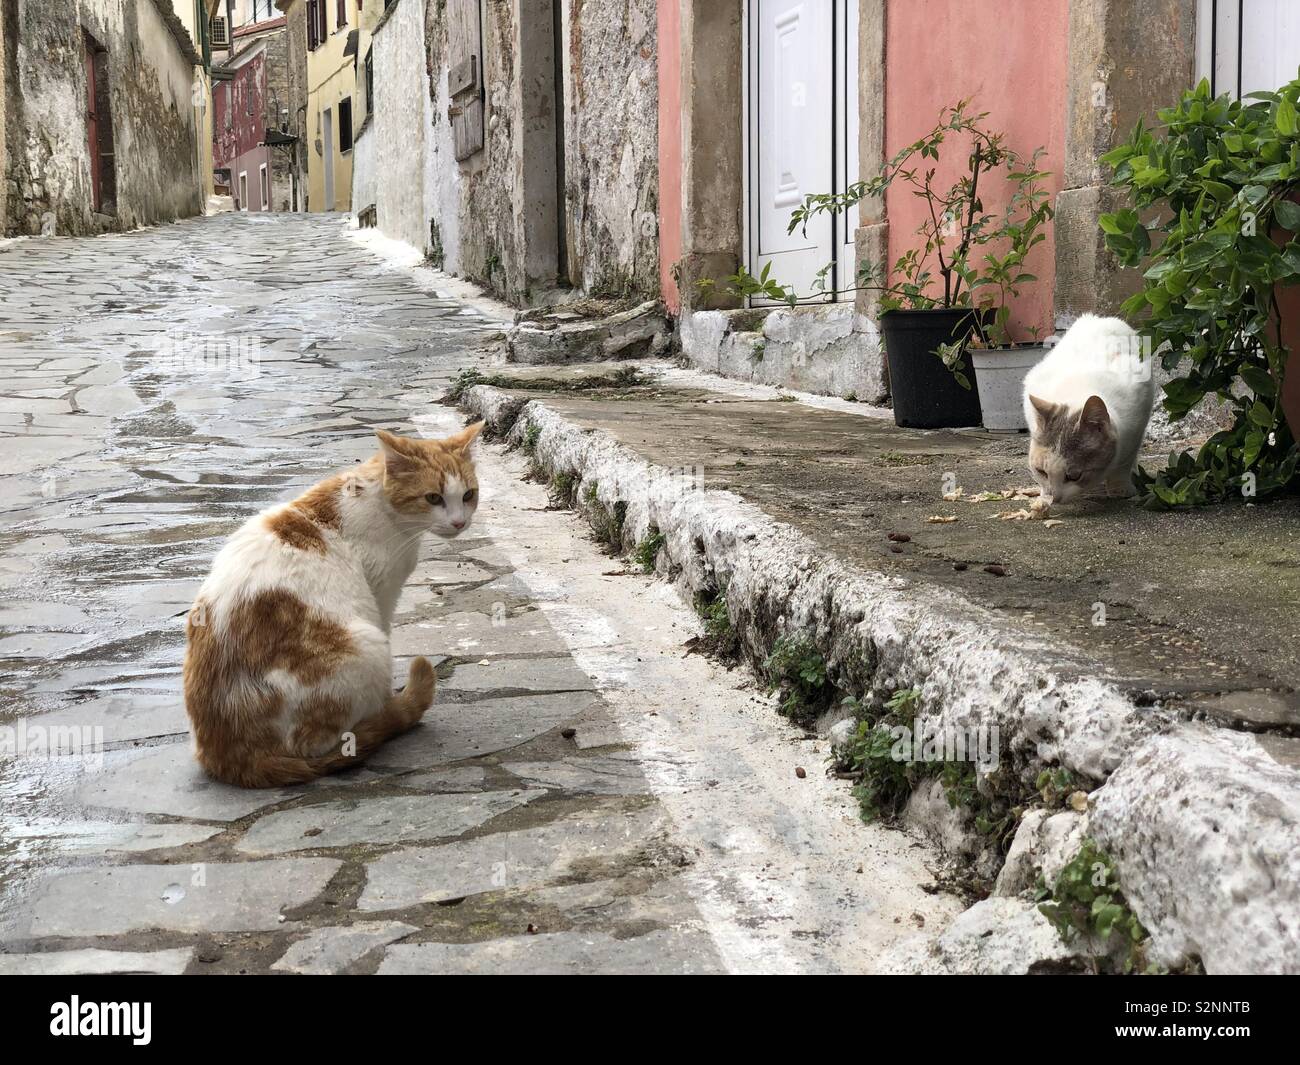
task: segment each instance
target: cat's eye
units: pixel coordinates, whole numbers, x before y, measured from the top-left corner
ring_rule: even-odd
[[[463,498],[463,503],[468,503],[473,502],[476,496],[476,490],[471,489],[465,492]]]
[[[444,502],[443,497],[439,494],[431,493],[426,495],[426,500],[433,506],[441,506]]]
[[[1046,479],[1048,476],[1045,470],[1041,468],[1036,467],[1033,472],[1040,477]]]
[[[1081,473],[1071,473],[1067,472],[1065,476],[1065,481],[1071,483],[1079,481],[1082,475]]]

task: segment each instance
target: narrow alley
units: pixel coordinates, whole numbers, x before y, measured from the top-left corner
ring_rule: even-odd
[[[870,970],[888,947],[962,908],[956,896],[930,893],[932,852],[909,834],[861,823],[847,789],[826,774],[828,745],[784,724],[746,670],[727,671],[684,648],[701,623],[668,585],[604,553],[574,515],[549,508],[547,488],[525,479],[525,457],[495,444],[477,445],[483,503],[469,534],[450,543],[428,538],[393,627],[396,685],[410,655],[429,655],[441,677],[434,706],[418,729],[388,745],[365,766],[304,788],[247,792],[206,781],[193,763],[180,687],[185,614],[220,542],[251,514],[374,452],[375,428],[437,436],[462,425],[463,415],[439,401],[451,379],[484,360],[484,342],[502,329],[491,308],[440,292],[440,274],[387,262],[361,244],[345,216],[226,214],[122,235],[19,242],[0,248],[0,422],[4,436],[0,720],[21,749],[0,760],[0,972],[829,972]]]

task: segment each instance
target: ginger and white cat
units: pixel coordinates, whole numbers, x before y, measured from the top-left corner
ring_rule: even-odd
[[[387,739],[414,726],[432,703],[436,675],[426,657],[413,658],[404,690],[393,694],[389,632],[400,593],[417,562],[421,536],[428,532],[450,539],[470,524],[478,501],[478,485],[469,449],[483,422],[441,440],[409,438],[378,431],[381,451],[365,463],[323,481],[290,503],[273,506],[243,524],[218,554],[188,617],[184,688],[198,762],[212,778],[244,787],[267,787],[303,782],[358,763]]]
[[[1100,489],[1105,495],[1133,495],[1132,477],[1153,406],[1155,387],[1151,355],[1143,356],[1140,336],[1122,320],[1086,314],[1077,320],[1061,339],[1027,375],[1024,384],[1024,411],[1030,430],[1029,466],[1041,489],[1043,507],[1065,502]]]

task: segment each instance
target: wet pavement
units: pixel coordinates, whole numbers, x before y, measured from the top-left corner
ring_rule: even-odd
[[[958,900],[928,891],[930,851],[903,833],[860,825],[846,791],[823,775],[827,751],[779,723],[766,695],[681,647],[698,625],[669,588],[602,554],[571,516],[548,510],[545,488],[526,482],[523,456],[480,451],[484,503],[469,535],[450,543],[429,539],[401,602],[393,633],[396,676],[415,653],[439,663],[440,690],[423,726],[383,748],[366,766],[306,787],[244,792],[205,780],[192,762],[180,689],[184,614],[222,539],[248,516],[372,452],[374,427],[437,435],[460,423],[437,399],[459,369],[479,362],[500,322],[440,291],[436,274],[397,267],[373,254],[336,216],[228,215],[123,235],[19,241],[0,247],[0,415],[5,461],[0,473],[0,972],[861,971],[898,938],[959,911]]]

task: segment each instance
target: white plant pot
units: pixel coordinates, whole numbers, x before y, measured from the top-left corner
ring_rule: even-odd
[[[1023,409],[1023,381],[1027,374],[1045,355],[1047,349],[1038,343],[1002,349],[971,349],[970,354],[972,359],[985,429],[997,432],[1015,432],[1027,429]]]

